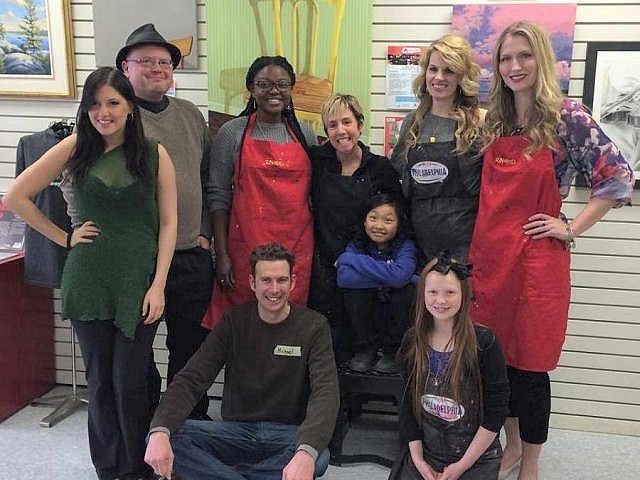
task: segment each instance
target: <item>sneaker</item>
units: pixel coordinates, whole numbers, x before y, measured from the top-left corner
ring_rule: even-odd
[[[357,353],[353,356],[349,362],[349,369],[353,371],[362,373],[368,371],[372,366],[375,358],[375,354],[371,352],[366,352],[362,353]]]
[[[396,364],[395,357],[391,355],[384,355],[375,363],[374,370],[380,373],[390,374],[394,373],[398,373],[398,368]]]

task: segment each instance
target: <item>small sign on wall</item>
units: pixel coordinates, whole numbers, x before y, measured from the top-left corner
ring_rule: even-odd
[[[420,68],[418,64],[420,57],[427,47],[423,46],[388,46],[387,51],[385,107],[388,109],[403,110],[411,110],[417,107],[419,103],[412,90],[412,82],[420,73]]]
[[[393,152],[393,148],[394,148],[398,141],[399,133],[402,126],[402,123],[405,117],[403,115],[399,116],[385,116],[384,135],[384,156],[390,157]]]

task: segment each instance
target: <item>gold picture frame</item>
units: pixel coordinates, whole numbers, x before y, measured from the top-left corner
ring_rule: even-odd
[[[14,22],[2,24],[0,30],[0,48],[4,52],[0,64],[0,96],[20,97],[37,99],[48,98],[76,98],[76,89],[70,0],[26,0],[22,2],[11,2],[4,0],[0,2],[0,18],[16,18]]]

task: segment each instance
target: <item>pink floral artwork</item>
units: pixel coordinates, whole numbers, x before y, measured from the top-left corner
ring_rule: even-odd
[[[453,6],[452,31],[464,37],[470,42],[476,53],[476,58],[481,67],[480,82],[480,101],[484,103],[488,101],[489,85],[493,74],[492,57],[497,38],[506,27],[515,22],[525,20],[534,22],[541,26],[550,37],[556,57],[556,69],[561,87],[564,93],[568,93],[572,58],[576,11],[576,4],[533,4],[520,3],[514,4],[489,5],[485,4],[457,4]]]

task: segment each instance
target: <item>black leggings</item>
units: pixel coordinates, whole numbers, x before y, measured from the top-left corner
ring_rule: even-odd
[[[533,372],[521,370],[507,366],[507,370],[510,386],[509,417],[517,417],[519,421],[520,436],[523,441],[533,444],[542,444],[546,442],[548,434],[551,406],[550,378],[547,372]]]

